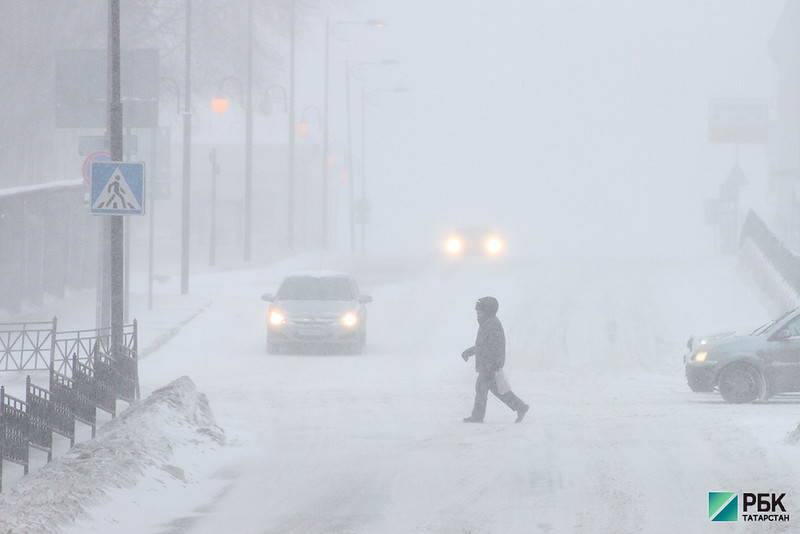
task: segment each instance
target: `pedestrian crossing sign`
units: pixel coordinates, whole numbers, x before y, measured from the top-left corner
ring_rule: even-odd
[[[93,161],[90,167],[91,193],[91,210],[93,214],[116,215],[144,215],[144,163],[136,163]]]

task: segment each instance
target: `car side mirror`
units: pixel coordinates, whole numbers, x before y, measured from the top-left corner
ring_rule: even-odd
[[[790,331],[787,329],[782,329],[775,333],[773,337],[774,340],[779,341],[783,341],[788,339],[792,337]]]
[[[264,301],[270,301],[270,302],[274,300],[274,298],[273,294],[269,293],[266,293],[262,295],[261,299]]]
[[[363,295],[359,297],[359,302],[364,304],[368,303],[373,302],[373,298],[371,296],[367,295]]]

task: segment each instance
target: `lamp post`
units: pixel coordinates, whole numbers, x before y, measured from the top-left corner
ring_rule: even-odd
[[[220,169],[217,163],[217,153],[216,148],[213,148],[209,158],[211,165],[211,190],[210,194],[211,198],[210,223],[210,235],[209,239],[210,243],[209,252],[209,266],[215,266],[216,248],[216,186],[217,178]]]
[[[295,147],[295,137],[294,133],[295,121],[294,89],[295,77],[295,6],[293,1],[290,10],[290,35],[289,88],[287,96],[288,112],[289,145],[288,158],[287,197],[287,245],[289,250],[294,249],[294,215]]]
[[[347,59],[345,63],[346,77],[346,105],[347,127],[347,143],[350,148],[348,151],[347,168],[347,172],[349,177],[348,198],[348,222],[350,245],[350,253],[355,256],[355,228],[354,205],[354,191],[353,168],[352,145],[352,133],[350,103],[350,65]]]
[[[243,259],[246,263],[251,258],[252,226],[252,163],[253,141],[253,117],[252,94],[253,64],[253,0],[248,0],[247,8],[248,14],[246,41],[246,81],[243,85],[237,78],[231,77],[226,78],[221,82],[220,88],[225,81],[231,79],[239,82],[242,87],[242,103],[245,108],[246,119],[245,132],[245,160],[244,197],[243,201],[244,209],[244,232]],[[223,99],[218,98],[211,102],[213,107],[215,100],[220,106]]]
[[[310,128],[306,117],[309,112],[315,112],[317,115],[318,123],[322,121],[320,118],[321,114],[320,110],[315,106],[311,105],[304,108],[301,114],[300,122],[296,126],[297,133],[303,136],[309,132]]]
[[[183,149],[182,214],[181,265],[181,294],[188,294],[189,288],[190,226],[190,187],[191,165],[191,110],[190,106],[191,100],[191,10],[192,4],[191,0],[186,0],[185,43],[185,81],[183,127]]]
[[[329,98],[330,94],[329,87],[330,57],[330,38],[332,34],[337,40],[347,41],[344,37],[336,35],[336,28],[345,25],[363,25],[376,28],[382,28],[386,25],[378,20],[372,19],[365,21],[341,21],[331,24],[330,19],[326,18],[324,62],[324,96],[322,108],[322,132],[323,136],[322,143],[322,217],[321,240],[322,248],[326,249],[328,245],[328,198],[329,194],[328,189],[329,175],[328,171],[329,143]]]
[[[244,231],[244,251],[243,258],[246,263],[251,258],[252,216],[252,167],[253,133],[252,89],[253,67],[253,0],[248,0],[247,56],[247,66],[246,99],[245,103],[246,113],[245,158],[245,176],[244,209],[245,226]]]
[[[216,255],[216,186],[217,178],[220,169],[217,163],[217,149],[213,148],[209,158],[211,166],[211,187],[210,196],[211,198],[209,248],[209,265],[214,267]],[[211,103],[213,111],[220,115],[226,112],[228,108],[228,100],[222,96],[212,99]]]

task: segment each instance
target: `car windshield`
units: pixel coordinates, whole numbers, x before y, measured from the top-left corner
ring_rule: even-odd
[[[346,277],[325,277],[299,276],[285,279],[278,291],[277,298],[283,300],[312,300],[335,301],[349,301],[355,299],[354,289]]]
[[[761,326],[754,331],[753,331],[752,335],[761,335],[770,330],[773,326],[798,309],[799,308],[794,309],[789,311],[785,313],[779,317]]]

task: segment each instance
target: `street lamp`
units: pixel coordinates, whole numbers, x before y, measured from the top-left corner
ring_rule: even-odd
[[[365,256],[366,230],[366,226],[370,209],[370,204],[366,197],[366,111],[366,105],[369,101],[369,96],[380,93],[405,93],[409,90],[404,87],[396,87],[392,89],[374,89],[367,92],[362,84],[361,91],[361,191],[361,196],[357,206],[357,211],[359,215],[361,230],[361,254]]]
[[[342,160],[346,160],[347,156],[347,148],[344,142],[340,140],[335,140],[329,144],[329,150],[327,158],[327,167],[332,167],[338,162],[334,156],[335,149],[339,148],[343,155]]]
[[[382,28],[386,26],[384,22],[374,19],[363,21],[339,21],[331,24],[330,19],[326,17],[324,75],[324,94],[322,114],[322,130],[323,134],[322,145],[322,167],[323,171],[322,206],[322,215],[321,240],[322,248],[326,250],[328,243],[327,237],[328,227],[328,183],[329,131],[329,99],[330,93],[329,86],[330,58],[330,38],[332,34],[338,40],[346,41],[349,40],[336,34],[336,29],[341,26],[348,25],[357,25],[378,28]]]
[[[309,112],[315,112],[317,116],[318,122],[322,122],[320,118],[321,114],[319,110],[316,106],[308,106],[302,110],[300,122],[296,125],[296,129],[298,133],[302,136],[306,135],[310,130],[310,125],[309,125],[306,117]]]
[[[211,198],[209,248],[209,266],[215,266],[216,250],[216,192],[217,178],[221,169],[217,163],[217,149],[213,148],[209,159],[211,166],[211,190],[210,194]],[[228,102],[227,98],[221,96],[216,98],[212,99],[211,103],[213,111],[220,115],[226,112],[228,108]]]
[[[228,108],[228,100],[223,97],[219,97],[212,99],[211,104],[213,111],[218,114],[223,114]]]
[[[241,104],[244,108],[245,103],[244,84],[240,79],[234,76],[227,76],[221,80],[218,86],[217,95],[211,102],[212,108],[216,113],[221,114],[228,110],[229,105],[229,101],[225,95],[229,92],[225,89],[232,84],[236,86]]]

